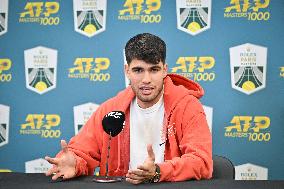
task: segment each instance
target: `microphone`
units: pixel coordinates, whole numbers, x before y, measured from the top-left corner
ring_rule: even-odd
[[[93,181],[98,182],[110,183],[111,182],[117,182],[122,180],[122,178],[118,177],[109,177],[108,174],[108,163],[110,150],[110,146],[111,138],[116,136],[121,132],[124,127],[125,123],[125,116],[124,112],[120,111],[112,111],[107,114],[104,117],[102,121],[102,125],[105,132],[109,135],[108,150],[106,165],[106,175],[103,177],[97,177],[93,179]]]
[[[125,124],[125,116],[124,112],[120,111],[112,111],[105,115],[102,121],[102,123],[104,131],[112,137],[114,137],[118,135],[122,130]]]

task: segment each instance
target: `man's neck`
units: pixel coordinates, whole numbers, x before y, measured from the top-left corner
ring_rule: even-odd
[[[137,97],[134,98],[136,98],[135,100],[138,106],[142,109],[146,109],[150,108],[154,106],[163,99],[163,93],[161,93],[159,98],[156,99],[156,102],[152,103],[154,102],[148,102],[150,103],[146,102],[141,102],[140,100],[140,103]]]

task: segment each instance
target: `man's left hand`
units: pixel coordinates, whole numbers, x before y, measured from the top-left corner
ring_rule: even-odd
[[[134,184],[139,184],[145,182],[146,182],[151,179],[155,175],[156,171],[155,160],[155,155],[151,144],[148,144],[147,147],[148,156],[144,162],[143,163],[143,164],[138,166],[137,169],[133,170],[129,170],[127,174],[126,175],[126,181],[131,183]]]

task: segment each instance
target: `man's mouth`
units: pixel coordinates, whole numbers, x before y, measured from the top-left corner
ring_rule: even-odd
[[[140,89],[143,95],[150,95],[151,94],[153,89],[155,88],[152,87],[142,87],[138,88]]]

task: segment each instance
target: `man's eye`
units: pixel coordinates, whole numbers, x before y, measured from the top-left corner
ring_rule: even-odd
[[[160,70],[158,69],[152,69],[152,72],[158,72]]]
[[[140,73],[144,70],[140,69],[135,69],[134,72],[136,73]]]

